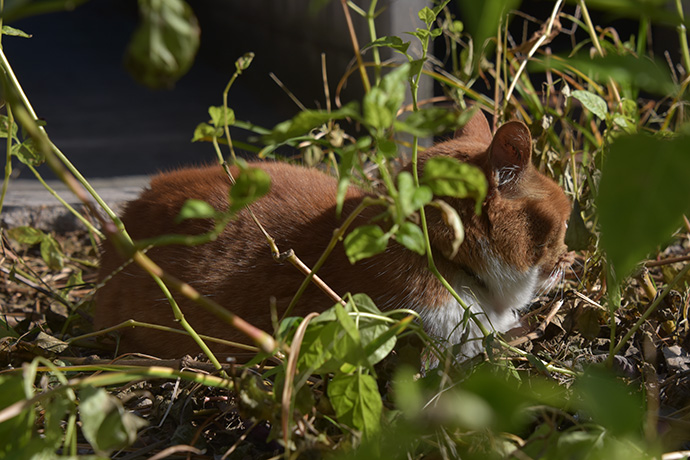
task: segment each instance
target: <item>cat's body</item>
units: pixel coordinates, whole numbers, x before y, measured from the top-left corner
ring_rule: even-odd
[[[489,191],[480,215],[475,214],[472,200],[443,198],[458,211],[465,228],[465,240],[456,256],[450,261],[452,234],[437,209],[427,208],[429,232],[436,264],[443,275],[486,324],[502,332],[515,325],[515,312],[529,303],[535,292],[563,263],[566,250],[563,241],[570,203],[557,185],[538,172],[531,163],[531,138],[524,124],[512,121],[499,129],[493,140],[487,121],[479,112],[453,140],[438,144],[420,155],[420,168],[433,155],[450,155],[483,168],[489,182]],[[244,209],[215,241],[196,247],[169,246],[151,249],[148,254],[166,270],[256,326],[271,332],[270,306],[273,298],[281,315],[304,278],[291,264],[274,262],[264,238]],[[392,241],[384,253],[350,265],[340,243],[317,274],[338,294],[365,292],[381,309],[410,308],[420,312],[426,330],[455,344],[461,341],[463,310],[427,269],[427,259]],[[292,249],[308,267],[314,264],[342,222],[335,213],[336,179],[316,170],[278,163],[255,163],[272,177],[271,192],[250,207],[281,250]],[[187,199],[203,199],[219,210],[226,209],[230,182],[220,166],[186,169],[158,175],[140,198],[128,204],[122,220],[134,240],[170,233],[198,234],[210,230],[209,220],[189,220],[174,224],[179,209]],[[107,282],[97,295],[96,327],[107,327],[131,318],[176,327],[170,307],[159,288],[144,271],[131,264]],[[122,350],[143,352],[170,357],[199,351],[190,338],[138,328],[123,332]],[[187,320],[199,333],[244,342],[248,339],[196,305],[176,295]],[[329,308],[334,302],[314,285],[309,286],[292,314],[301,315]],[[125,262],[109,244],[104,245],[99,279],[105,279]],[[368,194],[351,186],[346,195],[344,217]],[[352,228],[365,224],[381,210],[370,208],[357,219]]]

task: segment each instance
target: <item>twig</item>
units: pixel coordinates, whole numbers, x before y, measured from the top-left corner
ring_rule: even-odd
[[[337,243],[354,220],[366,207],[378,204],[386,204],[385,200],[365,197],[363,201],[355,208],[339,228],[335,230],[332,238],[322,254],[311,270],[307,274],[301,285],[291,301],[282,318],[287,317],[292,310],[303,293],[309,285],[311,280],[321,287],[319,283],[323,283],[327,287],[316,274],[325,262]],[[336,302],[346,305],[339,296]]]
[[[598,303],[581,293],[574,290],[573,294],[587,303],[604,311],[608,311],[605,307]]]
[[[174,454],[181,453],[188,453],[196,455],[202,455],[204,452],[192,446],[179,444],[174,446],[169,447],[159,452],[155,455],[150,458],[150,460],[161,460],[165,458],[169,457]]]
[[[298,107],[302,111],[307,111],[307,109],[304,105],[285,85],[273,72],[270,72],[269,75],[274,81],[288,96]]]
[[[645,262],[644,266],[648,268],[658,267],[661,266],[673,264],[675,263],[689,261],[690,259],[690,255],[683,255],[685,256],[670,257],[665,259]]]
[[[522,336],[510,341],[509,343],[512,347],[526,342],[529,340],[535,340],[541,338],[544,334],[546,328],[551,322],[558,312],[562,306],[564,302],[563,300],[559,300],[552,306],[544,320],[532,331]]]
[[[371,90],[371,85],[361,55],[357,37],[356,35],[347,3],[347,0],[341,0],[341,4],[343,9],[349,32],[352,45],[365,92],[367,93]]]
[[[522,73],[527,64],[527,63],[545,41],[549,38],[560,9],[563,0],[557,0],[546,28],[544,32],[532,47],[527,55],[520,65],[515,75],[504,100],[507,105],[509,103],[513,92]]]
[[[66,342],[72,344],[120,330],[135,327],[143,327],[171,333],[187,335],[186,331],[156,324],[142,322],[130,319],[114,326],[67,339]],[[241,343],[226,340],[210,336],[199,334],[199,337],[206,341],[212,342],[231,347],[255,352],[259,350],[256,347]]]

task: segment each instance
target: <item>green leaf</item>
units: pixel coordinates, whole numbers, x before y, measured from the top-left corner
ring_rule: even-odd
[[[8,138],[9,125],[10,125],[8,116],[4,115],[0,115],[0,138]],[[11,135],[13,139],[16,139],[17,137],[18,128],[17,123],[12,123],[12,131]]]
[[[396,233],[396,240],[405,247],[421,255],[425,254],[426,246],[424,236],[422,230],[414,223],[407,221],[406,220],[398,229]]]
[[[369,48],[376,47],[388,47],[394,50],[407,56],[407,50],[411,42],[404,42],[400,37],[394,36],[385,36],[379,38],[368,44],[362,49],[363,51]]]
[[[430,31],[427,29],[418,28],[415,30],[416,31],[411,33],[411,35],[415,36],[423,43],[430,38]]]
[[[210,141],[214,138],[218,138],[223,136],[223,131],[221,128],[217,128],[207,123],[201,123],[197,125],[194,131],[192,142],[203,141]]]
[[[636,20],[642,17],[648,18],[651,22],[677,26],[679,22],[678,15],[672,12],[672,9],[667,8],[667,4],[666,0],[587,0],[587,7],[591,9],[599,9],[620,16],[632,18]]]
[[[590,368],[583,376],[578,379],[574,385],[574,389],[579,397],[574,401],[598,423],[616,435],[626,435],[635,436],[642,432],[642,427],[645,421],[644,399],[637,389],[624,383],[602,369]]]
[[[611,79],[625,88],[634,88],[661,95],[666,96],[677,92],[677,86],[673,81],[667,66],[661,61],[657,61],[644,57],[639,58],[631,55],[620,55],[610,52],[607,56],[591,58],[587,56],[570,56],[561,59],[547,58],[544,65],[533,63],[532,68],[546,67],[561,70],[572,68],[590,75],[596,81],[603,84],[608,84]]]
[[[8,230],[7,233],[10,238],[16,241],[21,244],[34,245],[40,243],[44,239],[45,235],[41,230],[32,227],[24,226],[16,227]]]
[[[77,287],[81,287],[85,285],[83,278],[83,274],[81,270],[77,268],[77,270],[71,273],[64,288],[63,289],[67,291]]]
[[[0,338],[9,337],[17,338],[19,335],[4,319],[0,318]]]
[[[359,119],[358,106],[356,102],[351,102],[337,110],[329,112],[324,110],[305,110],[296,115],[293,119],[282,122],[275,126],[270,133],[266,134],[262,139],[268,144],[274,144],[281,143],[293,138],[304,135],[313,129],[319,127],[328,121],[347,118]]]
[[[208,203],[202,200],[188,199],[183,205],[175,219],[176,223],[189,219],[214,218],[218,212]]]
[[[14,28],[7,25],[3,25],[2,28],[2,35],[13,36],[21,37],[26,38],[30,38],[33,36],[19,29]]]
[[[581,214],[579,201],[574,200],[565,236],[565,242],[569,250],[574,251],[580,251],[588,248],[592,239],[592,233],[586,226]]]
[[[690,136],[680,136],[670,139],[659,139],[641,134],[627,136],[620,136],[611,145],[603,168],[597,201],[601,234],[601,245],[620,280],[625,276],[650,252],[669,240],[675,230],[682,225],[682,214],[690,212],[690,154]]]
[[[352,318],[348,314],[345,309],[342,305],[338,303],[333,307],[335,311],[338,321],[345,332],[352,338],[355,343],[360,344],[360,336],[358,331],[357,326]]]
[[[35,414],[33,404],[14,417],[0,423],[0,439],[4,440],[0,444],[0,455],[4,458],[4,454],[10,455],[15,452],[24,447],[30,442],[32,436]],[[24,390],[24,383],[21,375],[0,375],[0,408],[6,408],[29,397]]]
[[[436,196],[450,196],[458,198],[474,198],[476,205],[476,212],[479,213],[481,209],[481,205],[486,195],[488,188],[486,177],[480,168],[460,161],[454,158],[448,157],[436,157],[428,160],[424,166],[424,171],[422,181],[424,184],[428,185]]]
[[[583,105],[586,108],[600,119],[605,121],[608,111],[607,102],[601,97],[591,92],[582,90],[576,90],[572,92],[572,96],[580,101]]]
[[[315,373],[341,372],[345,370],[352,370],[358,367],[371,367],[390,353],[396,342],[396,336],[389,333],[391,325],[382,318],[376,318],[382,314],[366,294],[354,294],[345,307],[338,304],[327,310],[309,324],[303,339],[297,368]],[[371,315],[355,318],[351,315],[355,312],[365,312]],[[295,320],[291,320],[287,325],[281,327],[283,337],[286,333],[285,329],[291,327]]]
[[[425,59],[417,59],[415,60],[411,60],[409,64],[410,64],[410,67],[409,74],[415,76],[419,75],[426,61]]]
[[[363,137],[355,145],[349,144],[340,152],[340,161],[338,167],[339,178],[336,197],[336,215],[340,217],[349,185],[351,181],[352,171],[355,160],[358,154],[358,149],[368,147],[371,143],[371,138],[367,136]]]
[[[391,159],[396,158],[398,154],[397,144],[393,141],[388,139],[377,140],[378,151],[382,153],[386,158]]]
[[[236,212],[267,194],[270,189],[271,183],[271,178],[264,170],[257,168],[240,166],[240,172],[235,183],[230,190],[230,211]]]
[[[335,372],[341,367],[342,363],[340,359],[334,359],[334,346],[337,341],[338,333],[342,330],[337,322],[332,321],[330,322],[312,322],[305,333],[302,342],[298,364],[299,370],[309,370],[314,373],[324,373]]]
[[[163,88],[172,86],[191,66],[199,46],[200,31],[196,17],[190,7],[182,0],[140,0],[139,5],[141,22],[133,34],[125,56],[125,65],[134,78],[144,85],[154,88]]]
[[[329,384],[327,392],[339,422],[362,432],[364,439],[370,440],[376,437],[380,431],[380,422],[382,410],[382,401],[376,381],[371,375],[360,373],[349,375],[336,375]]]
[[[354,302],[354,307],[357,311],[370,313],[376,315],[380,315],[382,314],[381,310],[377,307],[373,301],[367,294],[361,293],[357,293],[352,296],[352,302]]]
[[[345,251],[348,258],[352,264],[359,260],[373,256],[382,252],[385,250],[388,242],[388,237],[378,225],[364,225],[356,228],[347,235],[344,241]]]
[[[89,0],[66,0],[34,1],[22,1],[5,1],[2,16],[4,22],[11,23],[25,17],[35,16],[39,14],[44,14],[59,11],[70,11]]]
[[[46,234],[41,241],[40,248],[41,256],[50,269],[56,271],[61,270],[64,266],[64,256],[59,244],[52,235]]]
[[[433,108],[423,109],[411,113],[403,120],[397,120],[395,124],[396,130],[406,132],[419,137],[425,137],[437,135],[457,129],[461,126],[461,113],[441,107],[431,107]]]
[[[391,324],[375,318],[368,317],[359,319],[359,331],[361,343],[362,354],[370,366],[372,366],[384,359],[392,351],[395,346],[397,339],[394,334],[386,338],[391,328]],[[365,312],[377,315],[382,314],[369,297],[365,294],[361,294],[352,295],[352,300],[356,309],[361,312]]]
[[[137,430],[146,425],[146,421],[125,410],[118,398],[110,395],[103,389],[89,386],[80,391],[79,416],[82,423],[82,431],[85,437],[97,453],[107,456],[115,450],[130,445],[136,440]]]
[[[366,124],[378,131],[382,131],[393,125],[397,111],[397,109],[393,110],[388,106],[388,102],[389,98],[387,93],[379,87],[374,87],[364,96],[363,107],[364,120]]]
[[[381,81],[379,85],[371,89],[365,96],[363,100],[363,115],[365,123],[379,133],[391,127],[405,98],[406,84],[409,72],[409,64],[406,63],[389,72]]]
[[[429,187],[424,185],[417,187],[414,186],[414,180],[411,173],[404,171],[397,176],[398,198],[404,215],[400,217],[407,217],[431,201],[433,197],[433,193]]]
[[[67,412],[74,407],[74,403],[68,398],[62,395],[58,395],[49,399],[42,400],[41,404],[44,409],[43,437],[48,447],[52,447],[53,452],[61,446],[64,436],[64,418]]]
[[[457,16],[462,18],[467,34],[472,37],[473,51],[475,67],[479,63],[481,52],[483,49],[486,54],[490,53],[496,45],[487,40],[490,38],[495,37],[498,29],[502,22],[506,21],[510,18],[507,13],[514,9],[518,8],[520,4],[520,0],[485,0],[483,1],[457,1],[456,3],[461,13]]]
[[[227,114],[224,115],[225,106],[209,106],[208,112],[211,117],[212,124],[217,128],[224,128],[226,124],[231,127],[235,122],[235,115],[233,110],[229,108],[227,110]]]
[[[420,20],[422,20],[426,25],[428,29],[431,25],[432,25],[436,18],[436,13],[430,9],[431,8],[425,6],[423,9],[418,12],[418,16]]]
[[[395,378],[391,379],[394,390],[392,393],[395,399],[396,407],[400,409],[407,417],[411,419],[419,414],[427,401],[423,396],[420,382],[416,377],[418,370],[407,365],[405,366],[399,366],[396,370]]]
[[[33,138],[29,138],[20,144],[13,145],[12,154],[15,156],[24,164],[32,166],[39,166],[45,162],[45,157],[43,153],[36,149]]]

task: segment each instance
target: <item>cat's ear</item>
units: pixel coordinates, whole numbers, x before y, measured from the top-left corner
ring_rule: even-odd
[[[470,120],[463,125],[463,126],[455,131],[454,137],[466,137],[475,138],[488,144],[490,144],[492,139],[492,134],[490,126],[482,110],[477,104],[467,109],[474,112]]]
[[[497,184],[501,186],[518,180],[522,173],[530,163],[531,159],[532,144],[530,131],[525,124],[519,121],[511,121],[501,126],[495,134],[490,148],[489,157],[491,168],[497,176]]]

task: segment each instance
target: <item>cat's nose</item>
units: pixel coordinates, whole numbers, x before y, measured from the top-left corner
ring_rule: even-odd
[[[574,263],[576,255],[575,251],[568,251],[570,252],[565,252],[559,257],[558,264],[563,267],[568,267],[572,265]]]

